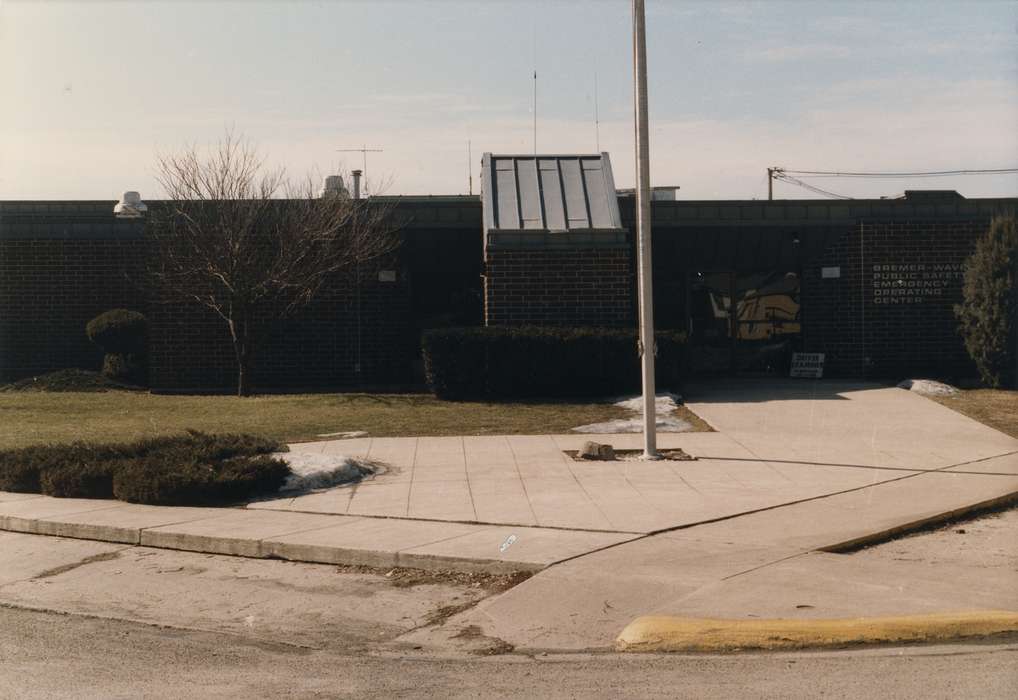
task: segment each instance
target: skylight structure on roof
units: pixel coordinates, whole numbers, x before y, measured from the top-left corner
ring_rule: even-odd
[[[510,244],[589,243],[605,239],[614,241],[624,235],[610,160],[607,153],[584,155],[498,155],[487,153],[483,156],[481,179],[485,244]]]

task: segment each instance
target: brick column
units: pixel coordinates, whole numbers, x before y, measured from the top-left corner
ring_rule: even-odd
[[[543,325],[616,326],[633,325],[632,302],[633,275],[631,251],[628,246],[564,249],[540,248],[488,248],[485,264],[485,325]]]

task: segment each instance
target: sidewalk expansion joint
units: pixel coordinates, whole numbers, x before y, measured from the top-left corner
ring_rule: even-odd
[[[317,515],[322,515],[339,518],[356,518],[405,521],[429,523],[444,523],[506,528],[523,528],[562,531],[567,532],[584,532],[606,534],[621,534],[644,535],[648,533],[640,531],[613,529],[583,528],[535,524],[498,522],[452,519],[426,518],[394,515],[326,513],[292,509],[285,510],[263,509],[249,509],[256,512],[260,510],[268,511]]]

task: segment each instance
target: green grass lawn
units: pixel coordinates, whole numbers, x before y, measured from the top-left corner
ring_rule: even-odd
[[[0,449],[83,440],[98,442],[122,441],[179,433],[189,428],[206,432],[248,433],[288,442],[319,440],[322,434],[344,431],[365,431],[372,436],[398,436],[568,433],[575,426],[631,416],[609,403],[485,403],[440,401],[429,395],[339,394],[273,395],[242,398],[231,396],[175,396],[123,391],[93,392],[60,392],[20,391],[0,393]],[[680,408],[680,415],[702,430],[710,428],[692,414]]]
[[[934,398],[937,402],[1018,439],[1018,391],[982,389],[960,391],[956,396]]]

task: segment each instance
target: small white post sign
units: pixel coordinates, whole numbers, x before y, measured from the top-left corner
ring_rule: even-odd
[[[808,378],[822,378],[824,365],[825,353],[793,353],[790,375],[791,377]]]

